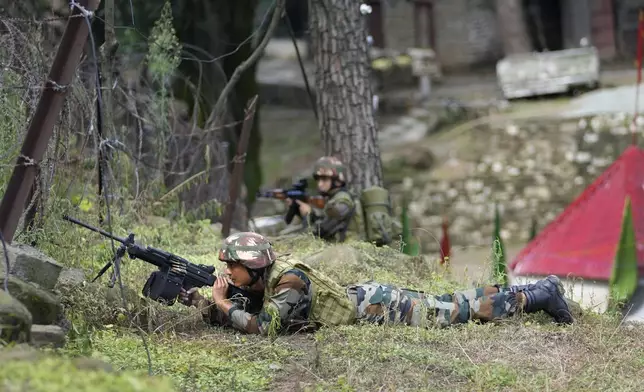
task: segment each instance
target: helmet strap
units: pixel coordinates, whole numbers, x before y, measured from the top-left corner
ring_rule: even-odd
[[[256,283],[264,274],[265,268],[257,269],[251,269],[247,267],[246,268],[251,278],[251,282],[247,285],[250,287]]]

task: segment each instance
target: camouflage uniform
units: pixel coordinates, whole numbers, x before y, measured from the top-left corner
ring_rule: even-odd
[[[413,326],[432,327],[444,327],[473,320],[492,321],[511,317],[520,310],[529,313],[544,310],[558,322],[569,323],[573,321],[563,295],[563,288],[557,276],[550,276],[534,284],[504,288],[489,286],[437,296],[370,281],[343,288],[319,272],[296,260],[277,260],[268,241],[257,233],[237,233],[226,239],[219,257],[221,261],[241,263],[249,269],[262,274],[264,285],[264,301],[261,311],[256,314],[249,313],[237,302],[226,315],[204,298],[196,305],[202,309],[205,320],[213,324],[226,325],[245,332],[265,335],[272,331],[289,331],[327,326],[352,324],[362,321],[374,323],[400,323]]]
[[[344,241],[352,219],[356,210],[356,206],[352,196],[345,187],[346,181],[345,172],[345,168],[341,161],[334,157],[321,157],[316,163],[314,168],[313,177],[316,179],[320,177],[328,177],[332,179],[334,184],[331,190],[322,196],[329,197],[323,210],[312,210],[309,217],[311,225],[311,230],[313,234],[325,240],[330,241],[336,240],[340,242]]]
[[[376,282],[369,282],[350,286],[347,290],[349,297],[357,308],[358,319],[378,324],[387,323],[401,323],[413,326],[432,326],[444,327],[454,324],[465,323],[471,320],[491,321],[506,318],[516,314],[518,307],[516,293],[493,286],[472,289],[439,296],[430,295],[417,291],[397,288],[393,286],[380,284]]]
[[[325,240],[330,241],[336,240],[340,242],[344,241],[352,216],[355,212],[355,203],[351,195],[343,188],[332,190],[329,194],[329,198],[325,205],[324,209],[320,211],[312,210],[310,215],[311,229],[313,234]],[[341,229],[336,231],[335,228],[341,225]]]

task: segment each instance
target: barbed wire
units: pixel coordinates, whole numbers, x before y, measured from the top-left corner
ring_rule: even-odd
[[[69,164],[75,138],[79,165],[88,157],[84,151],[87,146],[94,145],[94,152],[89,156],[95,158],[99,152],[108,157],[109,161],[104,172],[105,190],[102,195],[105,204],[108,232],[112,233],[112,197],[115,189],[122,189],[117,185],[122,172],[112,169],[112,164],[118,165],[118,156],[114,152],[122,152],[134,162],[135,168],[148,167],[159,173],[181,177],[191,173],[198,161],[204,161],[194,151],[210,146],[210,159],[213,164],[207,164],[208,176],[217,176],[215,197],[222,200],[228,195],[225,191],[228,174],[226,169],[230,163],[226,153],[227,143],[220,141],[221,131],[239,126],[244,120],[228,122],[222,125],[201,129],[195,124],[179,120],[178,113],[169,113],[166,125],[173,130],[167,132],[165,144],[178,146],[174,159],[182,163],[168,162],[168,157],[159,158],[151,162],[140,154],[144,143],[143,126],[138,132],[127,123],[129,117],[148,127],[159,126],[151,116],[154,112],[148,99],[153,86],[140,77],[135,92],[113,86],[99,86],[97,71],[99,62],[90,19],[97,16],[83,9],[81,14],[73,17],[83,17],[88,25],[90,42],[90,53],[80,65],[70,85],[62,87],[47,80],[47,64],[51,62],[53,49],[57,45],[44,39],[40,26],[69,20],[70,17],[49,17],[38,20],[0,16],[0,22],[3,28],[0,34],[0,44],[6,43],[4,50],[0,47],[0,93],[17,98],[19,109],[27,111],[17,118],[25,118],[25,122],[17,120],[22,126],[14,126],[10,134],[0,135],[3,146],[8,148],[2,152],[0,167],[6,169],[17,164],[38,166],[49,170],[36,178],[34,192],[26,211],[35,207],[44,208],[48,191],[55,178],[58,164]],[[49,89],[67,89],[69,93],[54,131],[54,137],[40,163],[22,157],[16,152],[20,146],[26,118],[33,113],[40,93]],[[114,99],[120,109],[114,123],[122,122],[121,129],[106,129],[104,133],[94,127],[99,110],[103,109],[102,92],[109,89],[118,94]],[[67,185],[67,195],[74,184],[80,180],[83,190],[81,197],[71,204],[78,208],[83,200],[91,180],[82,181],[82,176],[72,176]],[[118,282],[124,309],[128,309],[119,265],[113,269]],[[148,358],[148,371],[152,374],[152,362],[146,336],[140,333]],[[7,262],[7,268],[4,287],[8,290],[8,279],[10,267],[4,238],[0,238]],[[212,57],[204,62],[215,62],[236,52],[234,51],[217,58]],[[141,108],[142,112],[128,108],[126,102],[130,102]],[[15,138],[15,142],[6,144],[4,136]],[[71,7],[81,7],[76,1],[70,0]],[[93,167],[94,173],[100,163],[94,159]],[[203,61],[188,57],[187,61]],[[14,160],[13,165],[6,164],[7,160]],[[82,68],[87,68],[90,72],[83,72]],[[183,170],[171,170],[176,166]],[[116,252],[113,240],[112,251]],[[183,144],[178,138],[186,139]],[[173,131],[179,125],[179,132]]]

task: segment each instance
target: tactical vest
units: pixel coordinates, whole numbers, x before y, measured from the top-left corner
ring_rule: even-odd
[[[285,272],[291,269],[297,269],[305,273],[311,282],[312,302],[309,318],[310,322],[318,326],[329,326],[348,325],[354,323],[356,316],[356,306],[349,300],[345,289],[323,274],[296,260],[290,259],[285,260],[276,260],[271,269],[266,286],[264,296],[265,300],[275,294],[274,289],[277,285]]]

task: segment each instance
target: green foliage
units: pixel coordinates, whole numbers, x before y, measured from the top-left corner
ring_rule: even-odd
[[[165,83],[166,79],[174,73],[180,64],[182,47],[177,37],[172,22],[172,7],[170,2],[166,1],[163,7],[160,18],[156,22],[152,30],[149,40],[149,50],[146,56],[150,73],[156,81],[162,81]]]
[[[66,392],[71,391],[86,392],[141,392],[145,391],[168,392],[175,390],[170,380],[164,377],[149,377],[139,372],[130,371],[115,373],[109,372],[102,369],[88,369],[80,367],[71,359],[48,356],[35,361],[15,360],[4,361],[0,369],[0,390],[8,392]]]
[[[166,376],[171,379],[183,390],[197,391],[228,390],[233,391],[264,390],[271,381],[271,365],[282,362],[290,356],[288,348],[282,344],[273,344],[255,339],[238,339],[232,334],[220,333],[214,330],[200,332],[194,332],[190,338],[182,338],[174,334],[163,334],[149,335],[147,343],[150,351],[153,374]],[[140,338],[137,334],[121,329],[111,328],[95,332],[92,337],[93,341],[92,356],[107,361],[116,368],[127,369],[141,373],[148,370],[147,354]],[[76,343],[72,342],[67,351],[74,356]],[[248,343],[243,350],[238,344],[244,342]]]
[[[586,315],[571,329],[547,325],[547,316],[530,315],[507,321],[501,326],[472,323],[448,329],[420,329],[402,326],[359,325],[322,329],[316,333],[268,338],[242,334],[206,326],[196,310],[177,305],[168,307],[140,298],[140,288],[153,267],[136,260],[127,260],[123,267],[128,309],[123,309],[119,290],[105,288],[106,277],[96,284],[88,284],[65,294],[65,307],[73,326],[66,348],[58,351],[63,358],[55,361],[65,364],[71,356],[87,356],[108,362],[123,374],[103,376],[147,381],[148,361],[141,334],[149,347],[153,376],[168,378],[180,391],[245,390],[277,390],[291,384],[308,391],[415,390],[420,386],[428,390],[447,388],[458,391],[481,390],[576,390],[591,389],[632,390],[630,380],[636,380],[644,360],[644,331],[620,329],[620,319],[612,316]],[[451,292],[462,287],[454,282],[449,273],[423,257],[408,257],[389,247],[378,248],[365,242],[350,242],[340,246],[352,250],[355,257],[345,257],[339,250],[320,267],[325,274],[342,284],[372,279],[438,294]],[[184,220],[173,222],[151,216],[140,222],[115,216],[113,226],[119,236],[133,230],[144,244],[171,251],[197,263],[220,265],[215,257],[221,235],[206,220],[189,223]],[[51,220],[48,227],[55,235],[43,236],[42,249],[63,263],[95,271],[107,260],[111,250],[108,241],[96,234],[64,222]],[[291,253],[293,257],[303,258],[335,246],[305,235],[274,240],[277,254]],[[55,385],[67,385],[48,366],[40,368]],[[534,356],[534,348],[553,344],[553,336],[557,337],[552,349]],[[90,213],[77,212],[80,218],[92,224],[96,218]],[[608,369],[617,369],[619,378],[608,377]],[[127,391],[127,381],[113,381]],[[149,386],[149,390],[165,391],[164,387]],[[530,366],[523,366],[526,356],[531,358]],[[18,371],[24,373],[37,368],[32,366]],[[566,364],[565,372],[561,371],[561,362]],[[605,368],[606,360],[615,365]],[[557,374],[557,383],[553,383],[553,374]],[[201,294],[209,295],[206,287]]]
[[[610,306],[615,310],[628,301],[635,291],[638,283],[637,239],[633,223],[632,212],[630,197],[627,196],[625,201],[620,239],[617,248],[612,273],[610,279],[610,286],[611,296]]]
[[[28,119],[27,114],[28,107],[14,89],[10,88],[0,88],[0,123],[0,153],[2,160],[0,167],[0,193],[3,193],[13,170],[13,164],[16,160],[20,151],[22,139],[19,135],[26,127]],[[5,86],[19,86],[24,84],[24,79],[10,68],[5,68],[0,75],[0,85]]]
[[[493,269],[492,267],[493,280],[499,284],[504,285],[508,285],[505,251],[500,231],[501,231],[500,214],[498,204],[495,204],[494,236],[492,247],[492,255]]]

